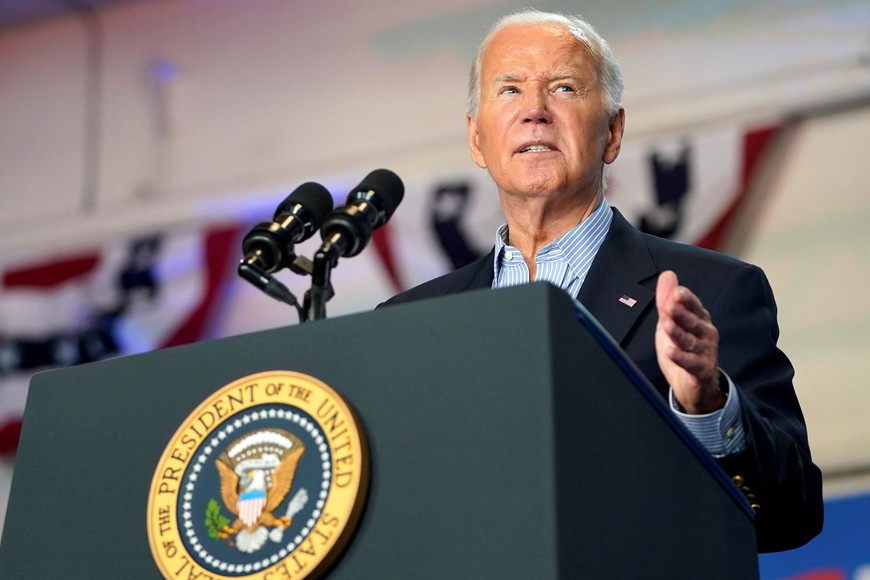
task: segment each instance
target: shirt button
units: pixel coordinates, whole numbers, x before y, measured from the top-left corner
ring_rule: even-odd
[[[505,254],[505,259],[509,261],[513,259],[513,253],[510,251],[506,251]]]
[[[735,433],[735,429],[733,427],[729,427],[726,431],[727,432],[725,434],[728,439],[733,438]]]

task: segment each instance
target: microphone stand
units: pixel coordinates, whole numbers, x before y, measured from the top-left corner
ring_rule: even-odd
[[[338,246],[334,243],[340,236],[336,235],[330,240],[325,241],[321,247],[314,255],[312,271],[312,282],[310,290],[306,292],[302,309],[301,322],[326,319],[326,304],[334,295],[334,290],[331,281],[331,271],[337,265],[340,252]]]
[[[274,299],[294,307],[298,313],[300,324],[326,318],[326,303],[335,295],[331,280],[331,271],[336,265],[341,254],[338,245],[331,240],[325,242],[315,255],[313,261],[303,256],[296,256],[288,266],[294,273],[312,276],[311,288],[305,293],[304,302],[301,306],[295,295],[282,283],[260,266],[260,252],[240,261],[237,272],[241,277]]]
[[[258,224],[245,240],[242,251],[251,252],[239,267],[239,274],[267,294],[296,308],[301,323],[326,319],[326,303],[335,295],[331,280],[331,274],[341,256],[351,257],[359,253],[372,238],[372,230],[385,224],[404,195],[404,186],[398,176],[388,170],[380,169],[372,172],[349,194],[347,204],[327,215],[320,226],[323,243],[312,260],[293,254],[292,241],[312,232],[306,223],[300,233],[297,226],[289,233],[283,222]],[[282,284],[270,276],[268,271],[274,263],[275,268],[288,267],[297,274],[311,275],[312,282],[301,307],[293,294]],[[305,184],[314,187],[324,188],[316,184]],[[325,216],[318,214],[317,223]],[[314,192],[306,190],[306,195]]]

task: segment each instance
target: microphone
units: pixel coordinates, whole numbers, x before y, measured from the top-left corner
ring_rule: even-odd
[[[256,225],[243,239],[243,265],[255,266],[268,274],[285,267],[291,267],[294,259],[293,245],[309,238],[318,230],[333,206],[332,196],[324,186],[313,182],[306,182],[295,189],[276,209],[272,222],[263,222]]]
[[[385,169],[376,169],[367,175],[349,194],[345,205],[334,210],[326,218],[321,229],[321,236],[324,242],[321,248],[321,253],[330,254],[334,249],[339,257],[351,257],[360,253],[370,241],[373,230],[385,224],[403,199],[404,187],[402,180],[392,171]]]

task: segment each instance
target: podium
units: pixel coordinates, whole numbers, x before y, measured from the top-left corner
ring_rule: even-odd
[[[752,510],[718,465],[676,421],[660,397],[591,316],[558,289],[541,283],[508,289],[475,292],[94,363],[36,375],[32,381],[0,551],[1,578],[159,578],[161,574],[150,552],[146,518],[151,481],[167,443],[188,415],[215,390],[246,375],[280,368],[313,376],[340,392],[355,410],[368,438],[371,477],[366,505],[355,534],[328,574],[330,578],[649,578],[758,578]]]

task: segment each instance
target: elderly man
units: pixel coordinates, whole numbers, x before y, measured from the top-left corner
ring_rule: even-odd
[[[634,229],[604,198],[605,167],[619,156],[626,116],[621,105],[622,75],[605,40],[586,22],[578,18],[528,11],[504,18],[495,25],[481,45],[472,69],[467,126],[472,159],[494,179],[507,223],[498,230],[494,251],[475,263],[392,298],[390,304],[487,287],[497,288],[537,280],[550,281],[581,301],[619,343],[670,404],[672,410],[745,491],[755,507],[760,551],[789,549],[804,544],[819,532],[822,522],[821,476],[811,459],[804,421],[792,385],[793,367],[776,345],[778,333],[774,300],[766,278],[758,268],[723,255],[645,235]],[[619,299],[625,295],[636,301],[631,307]]]

